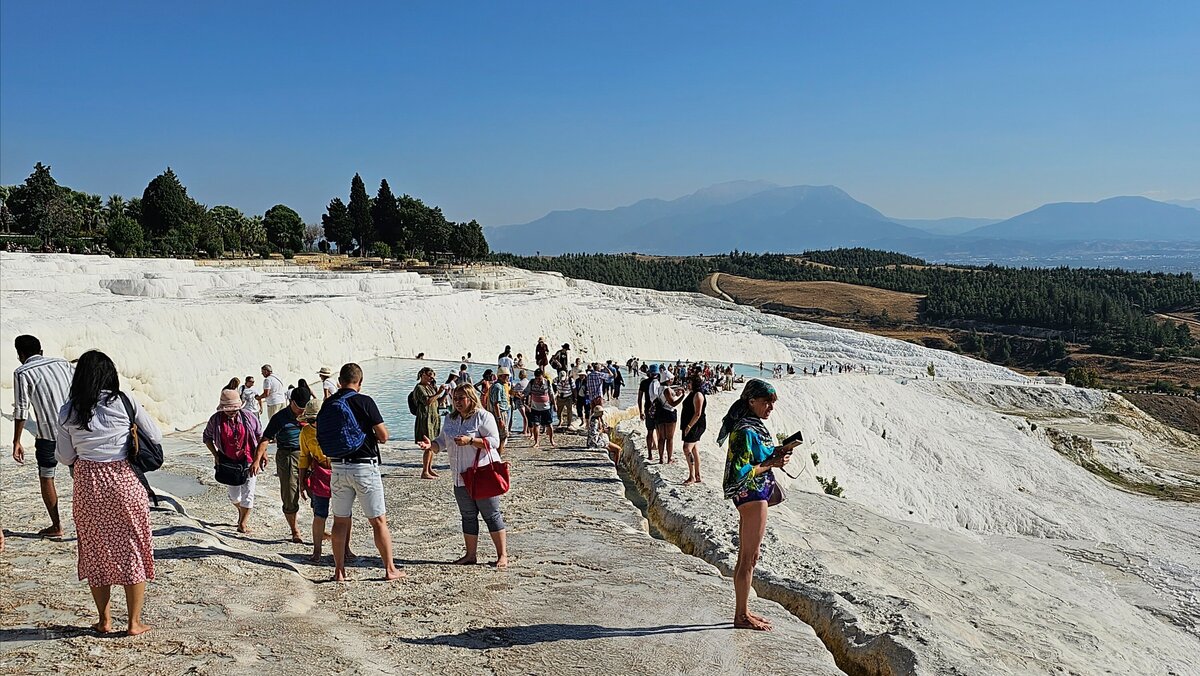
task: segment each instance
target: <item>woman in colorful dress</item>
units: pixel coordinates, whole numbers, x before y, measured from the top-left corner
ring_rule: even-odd
[[[770,416],[777,398],[774,388],[764,380],[752,379],[747,382],[740,397],[725,414],[717,440],[718,446],[728,439],[729,443],[723,486],[725,498],[732,500],[739,513],[739,551],[734,573],[735,601],[734,628],[770,630],[771,624],[768,619],[748,611],[748,599],[754,570],[765,531],[768,503],[778,503],[783,497],[777,484],[771,469],[784,466],[790,459],[791,452],[798,443],[775,448],[772,437],[765,425],[765,420]]]
[[[134,411],[134,420],[130,420],[119,390],[119,380],[115,366],[109,357],[94,349],[83,354],[77,362],[68,399],[59,411],[57,459],[73,468],[74,494],[72,512],[77,534],[78,579],[87,581],[97,608],[99,620],[91,627],[103,635],[112,632],[110,597],[112,584],[124,587],[128,613],[127,635],[133,636],[151,630],[141,619],[147,581],[154,579],[154,564],[147,493],[128,460],[128,445],[133,422],[152,440],[159,441],[162,436],[155,422],[133,398],[126,395]]]

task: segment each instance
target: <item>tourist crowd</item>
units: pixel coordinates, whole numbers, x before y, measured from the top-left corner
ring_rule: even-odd
[[[552,353],[544,338],[537,339],[532,365],[506,345],[495,363],[473,381],[470,352],[441,384],[433,368],[422,367],[407,404],[415,419],[413,440],[422,451],[422,479],[438,479],[433,463],[438,453],[447,453],[465,550],[455,564],[476,564],[480,517],[486,525],[496,552],[495,567],[508,566],[506,531],[500,497],[508,490],[507,443],[517,423],[533,448],[556,446],[555,434],[580,428],[588,447],[605,452],[615,465],[622,454],[605,421],[605,403],[619,403],[626,375],[640,376],[635,406],[646,428],[648,458],[672,464],[677,431],[688,468],[687,485],[702,483],[699,443],[707,428],[707,397],[743,381],[732,365],[646,363],[632,356],[623,369],[613,361],[585,363],[582,358],[571,359],[569,343]],[[304,501],[311,506],[312,563],[320,563],[325,539],[330,539],[335,581],[345,580],[354,505],[367,517],[388,581],[405,576],[393,560],[379,449],[391,436],[376,402],[361,391],[365,376],[359,365],[347,362],[338,372],[320,367],[312,384],[303,378],[286,387],[270,364],[261,366],[261,386],[252,375],[231,379],[219,392],[216,409],[203,428],[202,441],[212,456],[214,479],[224,485],[237,515],[237,533],[249,533],[259,475],[269,467],[272,446],[282,511],[293,543],[305,542],[298,519]],[[74,484],[72,511],[78,537],[78,575],[90,585],[100,619],[92,627],[103,634],[111,631],[110,590],[113,584],[125,588],[130,636],[150,629],[140,621],[146,584],[155,574],[149,517],[150,487],[136,458],[136,441],[157,446],[163,435],[135,399],[120,391],[116,365],[101,351],[87,351],[74,363],[43,355],[39,339],[24,334],[15,340],[20,365],[14,373],[14,460],[24,462],[22,435],[26,422],[32,419],[41,494],[51,522],[39,535],[60,538],[62,529],[54,480],[58,463],[70,466]],[[761,422],[769,415],[776,393],[764,380],[749,380],[740,399],[723,418],[718,442],[730,441],[723,491],[738,507],[742,525],[740,555],[735,577],[736,626],[763,629],[770,625],[746,608],[750,579],[765,524],[767,503],[778,503],[780,490],[770,471],[786,463],[794,444],[777,449]],[[331,533],[325,531],[330,513],[333,517]]]

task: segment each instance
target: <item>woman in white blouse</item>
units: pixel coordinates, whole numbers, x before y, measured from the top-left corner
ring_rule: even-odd
[[[135,415],[131,422],[119,391],[119,381],[115,365],[104,353],[93,350],[83,354],[78,361],[67,400],[60,410],[56,456],[59,461],[73,467],[74,493],[72,511],[77,533],[78,578],[89,582],[100,620],[91,627],[103,635],[112,631],[110,595],[112,585],[124,586],[128,612],[127,634],[131,636],[146,632],[151,628],[141,622],[146,582],[155,578],[147,493],[127,459],[132,421],[154,441],[160,441],[162,436],[155,422],[133,398],[129,397]]]
[[[455,386],[451,394],[453,410],[444,421],[437,440],[431,441],[427,437],[417,443],[420,448],[436,453],[439,449],[447,450],[455,482],[454,494],[461,515],[466,554],[453,563],[467,565],[476,564],[479,527],[478,520],[482,515],[497,551],[496,568],[507,568],[506,536],[505,525],[499,509],[499,496],[485,499],[475,499],[470,496],[461,474],[474,465],[485,466],[493,462],[502,462],[498,452],[499,436],[495,417],[481,406],[478,393],[469,383]]]

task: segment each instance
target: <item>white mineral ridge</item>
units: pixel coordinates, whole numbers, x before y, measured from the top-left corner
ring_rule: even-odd
[[[784,378],[770,426],[781,433],[802,429],[807,437],[790,469],[800,480],[783,479],[794,497],[772,513],[761,570],[767,580],[799,580],[829,597],[867,633],[884,634],[913,652],[920,673],[1200,673],[1200,509],[1120,490],[1063,455],[1079,451],[1126,476],[1153,483],[1196,486],[1200,465],[1198,438],[1158,425],[1114,394],[1039,384],[1000,367],[899,341],[780,318],[697,294],[663,293],[565,279],[556,274],[509,271],[502,278],[479,277],[451,286],[415,274],[394,272],[326,273],[298,267],[211,267],[173,260],[127,260],[61,255],[0,255],[0,405],[7,412],[12,403],[13,337],[24,332],[38,335],[48,354],[75,358],[89,348],[102,349],[116,361],[124,383],[167,428],[184,429],[200,423],[214,410],[222,384],[271,362],[286,382],[315,377],[317,368],[386,355],[454,360],[470,350],[478,362],[489,362],[505,343],[528,353],[540,335],[594,359],[704,359],[727,362],[790,361],[798,367],[831,362],[866,365],[872,374]],[[662,485],[660,496],[677,517],[733,552],[737,518],[728,503],[710,492]],[[725,455],[713,439],[731,394],[713,396],[702,451],[708,485],[719,483]],[[836,476],[846,492],[842,500],[821,495],[814,475]],[[0,435],[10,439],[11,415],[5,414]],[[925,375],[933,363],[937,381]]]

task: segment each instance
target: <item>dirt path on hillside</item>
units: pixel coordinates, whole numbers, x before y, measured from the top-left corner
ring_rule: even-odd
[[[759,673],[767,653],[774,672],[814,674],[840,673],[812,630],[774,603],[755,602],[777,625],[770,635],[731,630],[732,584],[709,565],[646,533],[644,520],[624,498],[624,487],[604,455],[578,447],[581,436],[560,434],[560,450],[512,448],[514,487],[501,507],[509,527],[510,569],[446,565],[461,554],[462,542],[447,469],[437,481],[420,481],[416,452],[391,450],[383,471],[396,556],[409,578],[385,584],[367,523],[359,517],[354,523],[352,583],[332,584],[330,557],[317,567],[304,561],[311,547],[287,543],[273,476],[261,481],[250,536],[237,536],[223,489],[206,473],[170,459],[204,460],[196,439],[172,440],[167,465],[177,476],[159,478],[178,492],[182,513],[166,507],[152,511],[158,577],[149,587],[145,619],[155,630],[138,638],[100,638],[85,629],[95,613],[86,587],[76,580],[70,483],[63,471],[59,482],[68,538],[52,542],[29,535],[45,520],[32,469],[6,465],[2,478],[7,547],[0,561],[1,673],[145,673],[149,674],[308,673],[558,674],[563,673]],[[124,622],[125,606],[118,589],[114,596],[114,623]],[[312,512],[304,504],[299,517],[306,532]],[[485,535],[479,558],[488,560],[493,551]]]

